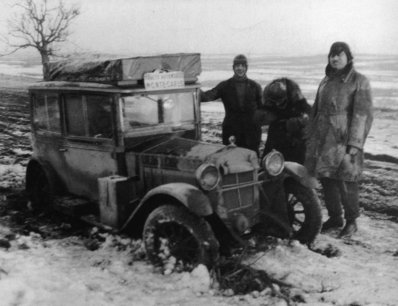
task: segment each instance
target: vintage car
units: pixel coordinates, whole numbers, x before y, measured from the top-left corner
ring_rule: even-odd
[[[260,162],[255,152],[235,146],[232,139],[229,146],[201,141],[201,114],[197,76],[201,71],[199,54],[177,54],[154,57],[133,58],[114,61],[79,64],[56,64],[44,81],[30,86],[31,118],[33,154],[27,167],[26,178],[26,189],[33,208],[40,209],[51,207],[93,223],[143,238],[148,257],[153,264],[160,264],[170,255],[191,267],[198,263],[212,264],[222,252],[226,254],[236,246],[244,244],[244,239],[256,230],[263,233],[269,228],[279,229],[273,232],[285,237],[295,238],[304,243],[312,242],[320,230],[321,218],[319,202],[310,179],[301,165],[284,161],[283,156],[274,150]]]

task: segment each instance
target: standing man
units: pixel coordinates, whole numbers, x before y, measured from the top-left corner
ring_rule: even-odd
[[[221,99],[223,103],[225,111],[225,117],[222,124],[222,140],[224,145],[230,144],[230,137],[234,136],[236,140],[236,145],[242,147],[250,149],[258,153],[261,139],[261,127],[259,123],[255,122],[254,117],[256,111],[261,105],[261,86],[256,82],[248,78],[246,74],[248,69],[248,63],[247,58],[243,55],[237,55],[233,61],[233,69],[234,73],[233,77],[220,83],[214,88],[205,92],[201,92],[200,98],[202,102],[206,102]]]
[[[356,219],[359,215],[358,181],[363,167],[363,147],[373,121],[371,91],[368,79],[353,68],[353,58],[349,46],[343,42],[334,42],[331,47],[328,57],[328,64],[326,68],[326,75],[320,83],[310,119],[306,159],[306,166],[309,172],[320,178],[325,198],[325,203],[330,218],[323,224],[322,230],[341,227],[344,225],[343,212],[344,207],[345,226],[340,233],[340,237],[348,237],[357,231]]]

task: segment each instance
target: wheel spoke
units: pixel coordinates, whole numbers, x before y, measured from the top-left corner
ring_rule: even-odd
[[[290,218],[294,232],[299,232],[300,230],[303,226],[305,222],[305,210],[301,202],[295,195],[296,194],[289,193],[287,198],[289,207],[291,208],[291,214]]]
[[[294,223],[299,223],[297,224],[301,225],[305,222],[299,219],[295,218]]]
[[[299,201],[295,196],[291,195],[291,196],[288,200],[289,205],[293,206],[294,207],[297,203],[298,205]]]
[[[172,205],[164,205],[157,208],[149,215],[144,226],[143,237],[148,257],[155,265],[159,265],[165,267],[171,257],[177,259],[175,269],[180,270],[190,271],[199,263],[210,264],[217,254],[218,249],[218,245],[214,236],[207,228],[205,223],[198,217],[194,215],[185,208]],[[208,242],[209,246],[203,243]]]
[[[168,243],[168,247],[171,254],[177,258],[187,262],[193,262],[197,259],[198,246],[197,242],[191,234],[182,226],[176,223],[165,223],[161,228],[160,237],[167,239]]]
[[[308,242],[312,242],[319,231],[319,229],[321,222],[320,218],[321,214],[317,197],[312,190],[300,184],[299,182],[290,181],[285,184],[288,206],[288,217],[294,233],[294,237],[298,239],[301,243]]]

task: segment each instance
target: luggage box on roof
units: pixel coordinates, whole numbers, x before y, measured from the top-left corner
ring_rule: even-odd
[[[184,73],[184,80],[187,84],[196,82],[198,76],[201,72],[200,53],[179,53],[177,54],[169,54],[154,56],[137,57],[117,59],[78,59],[53,62],[49,63],[47,71],[44,77],[44,81],[66,81],[106,83],[115,85],[124,86],[143,84],[144,74],[148,72],[152,72],[156,70],[181,71]]]

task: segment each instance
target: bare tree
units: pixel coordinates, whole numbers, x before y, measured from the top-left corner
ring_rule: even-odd
[[[80,13],[79,7],[74,6],[66,7],[63,0],[52,1],[44,0],[24,0],[14,5],[20,10],[8,21],[8,35],[6,42],[10,50],[7,54],[11,54],[21,49],[31,48],[35,48],[40,54],[43,67],[43,75],[45,75],[47,70],[47,66],[52,56],[56,55],[57,51],[56,46],[60,43],[65,42],[70,34],[69,30],[71,23]]]

